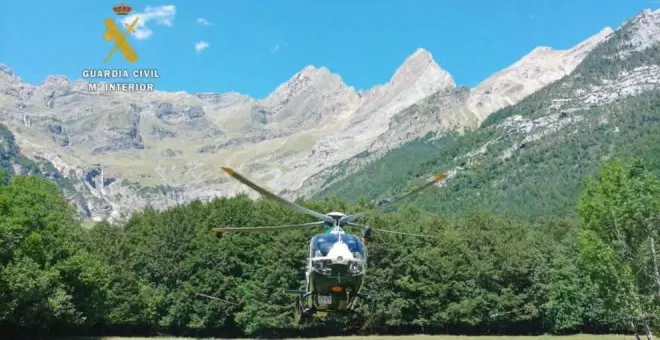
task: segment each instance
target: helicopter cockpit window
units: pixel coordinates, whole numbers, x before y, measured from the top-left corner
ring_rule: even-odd
[[[339,239],[340,235],[334,234],[322,234],[314,237],[311,243],[312,257],[327,256],[330,249]],[[341,235],[342,240],[353,254],[354,257],[364,259],[365,255],[363,244],[359,238],[353,235]]]
[[[349,249],[353,254],[354,257],[359,258],[364,258],[364,249],[363,244],[359,238],[353,235],[343,235],[343,240],[347,245]]]

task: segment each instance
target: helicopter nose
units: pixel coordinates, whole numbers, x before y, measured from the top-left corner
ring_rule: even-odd
[[[332,259],[333,264],[348,264],[348,261],[354,258],[347,245],[343,243],[335,243],[331,248],[328,253],[328,257]]]

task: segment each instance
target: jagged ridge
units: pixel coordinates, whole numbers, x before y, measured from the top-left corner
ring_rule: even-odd
[[[488,117],[479,129],[461,135],[448,134],[439,139],[414,141],[392,151],[363,169],[327,187],[318,197],[331,196],[353,199],[364,197],[371,198],[397,194],[441,169],[448,172],[447,190],[424,193],[411,204],[447,215],[461,214],[462,209],[483,209],[533,219],[540,216],[571,216],[575,211],[570,210],[580,190],[582,177],[592,173],[604,159],[620,156],[642,158],[653,171],[660,174],[660,118],[655,108],[660,104],[660,43],[647,44],[643,50],[628,41],[640,41],[655,24],[646,20],[652,15],[645,11],[620,28],[590,52],[572,73],[536,92],[515,105],[496,112]]]

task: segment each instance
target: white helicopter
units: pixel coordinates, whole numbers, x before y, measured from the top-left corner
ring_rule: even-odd
[[[368,296],[360,293],[365,279],[368,255],[366,245],[370,239],[372,230],[405,235],[428,237],[428,235],[406,233],[380,229],[353,223],[359,217],[373,212],[384,205],[398,202],[429,187],[445,178],[444,174],[436,175],[432,181],[404,195],[394,198],[379,200],[374,209],[350,215],[339,212],[323,214],[301,206],[276,195],[261,187],[229,168],[223,167],[223,170],[231,176],[264,196],[296,211],[318,218],[320,221],[316,222],[292,225],[235,228],[225,227],[211,229],[216,234],[231,232],[264,232],[323,227],[323,232],[315,235],[310,240],[305,289],[297,291],[286,291],[297,295],[295,318],[297,325],[312,320],[315,315],[322,316],[330,312],[351,312],[355,310],[358,300],[362,299],[370,303],[370,314],[361,329],[365,329],[374,318],[375,301]],[[345,226],[363,229],[362,237],[348,233],[344,230]]]

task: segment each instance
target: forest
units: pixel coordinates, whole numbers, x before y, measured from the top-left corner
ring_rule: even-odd
[[[304,268],[311,231],[290,231],[278,233],[214,235],[209,229],[221,225],[246,227],[310,222],[309,218],[265,200],[251,200],[247,196],[216,198],[207,203],[196,201],[159,212],[149,208],[134,214],[122,226],[100,222],[87,229],[57,185],[42,177],[3,174],[0,196],[0,334],[40,337],[46,335],[171,335],[241,337],[319,336],[355,333],[350,320],[330,317],[323,323],[298,329],[293,326],[293,298],[283,290],[300,288],[304,280]],[[484,210],[467,211],[460,217],[447,217],[409,206],[395,211],[371,215],[360,222],[379,228],[425,234],[427,238],[376,233],[370,243],[366,290],[378,298],[378,315],[368,333],[389,334],[414,333],[475,334],[604,333],[660,331],[660,274],[658,270],[660,222],[660,180],[639,160],[615,159],[602,164],[598,171],[584,179],[580,197],[573,203],[577,218],[545,218],[532,221],[517,219]],[[300,202],[314,210],[353,212],[367,208],[368,201],[350,203],[334,198]],[[220,302],[197,298],[197,293],[219,297]]]

